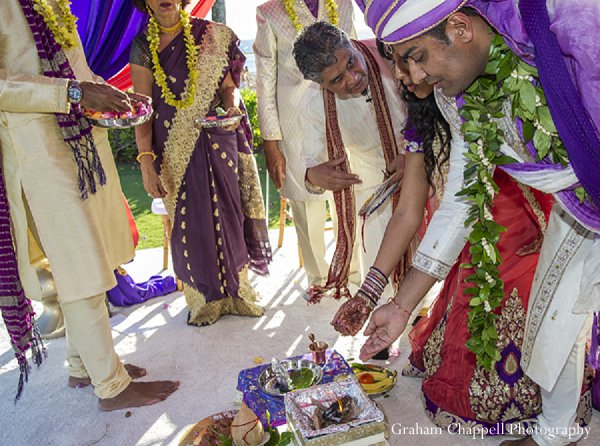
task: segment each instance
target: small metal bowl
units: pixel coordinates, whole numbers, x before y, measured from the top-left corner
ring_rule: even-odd
[[[311,361],[304,359],[296,358],[294,359],[290,359],[282,360],[281,363],[288,371],[299,370],[303,368],[307,368],[311,370],[313,374],[313,381],[310,387],[311,387],[317,384],[321,381],[323,374],[321,366]],[[259,389],[268,395],[282,397],[284,395],[277,386],[276,376],[270,364],[261,373],[258,378],[258,385]]]
[[[227,116],[221,117],[217,117],[216,119],[200,118],[195,119],[194,126],[199,129],[204,128],[225,127],[234,125],[239,123],[244,115],[242,114],[228,117]]]
[[[148,121],[152,115],[152,112],[144,115],[128,118],[100,119],[88,118],[95,126],[104,128],[115,129],[119,129],[132,127],[140,125]]]

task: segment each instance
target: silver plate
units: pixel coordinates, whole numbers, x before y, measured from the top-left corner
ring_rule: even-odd
[[[96,119],[89,117],[88,118],[94,125],[98,127],[116,129],[127,128],[137,126],[142,124],[148,121],[152,115],[152,112],[144,115],[127,118],[103,119]]]
[[[216,119],[199,118],[195,119],[194,124],[196,128],[204,128],[225,127],[237,124],[239,123],[244,115],[236,115],[229,117],[219,117]]]
[[[290,359],[282,360],[281,363],[288,371],[295,370],[299,370],[302,368],[309,368],[313,373],[313,382],[311,387],[316,385],[321,381],[323,374],[322,368],[317,364],[309,360],[298,358]],[[282,393],[276,385],[276,376],[270,365],[264,369],[259,376],[257,383],[261,391],[262,391],[272,396],[276,396],[283,397],[284,393]]]

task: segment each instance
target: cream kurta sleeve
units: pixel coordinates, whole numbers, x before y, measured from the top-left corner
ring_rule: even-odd
[[[300,108],[303,112],[300,116],[300,124],[303,136],[302,153],[306,168],[311,168],[328,160],[326,139],[325,118],[322,93],[320,89],[311,89],[306,92],[301,101]]]
[[[466,144],[460,134],[452,132],[452,143],[449,161],[450,166],[442,200],[440,206],[435,212],[423,238],[413,260],[413,267],[442,281],[446,277],[465,245],[467,237],[470,232],[470,227],[464,227],[467,219],[470,206],[464,197],[455,196],[463,187],[464,170],[468,160],[465,155]]]
[[[256,65],[257,73],[261,73],[257,78],[256,85],[258,101],[258,114],[261,133],[264,139],[271,140],[282,140],[282,133],[279,120],[277,101],[277,40],[270,23],[265,17],[260,9],[257,9],[257,32],[253,48],[256,59]]]
[[[27,113],[68,113],[70,108],[67,98],[67,91],[68,79],[54,78],[38,75],[30,75],[18,73],[8,73],[5,69],[0,69],[0,111]]]

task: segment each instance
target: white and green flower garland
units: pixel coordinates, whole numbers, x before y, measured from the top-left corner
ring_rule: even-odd
[[[496,34],[491,44],[489,58],[484,75],[476,80],[463,95],[465,103],[460,109],[460,114],[465,120],[462,126],[462,132],[469,147],[467,154],[468,162],[464,174],[466,187],[457,194],[462,195],[472,204],[466,225],[473,225],[468,240],[470,244],[471,263],[461,266],[475,269],[475,273],[465,280],[474,285],[465,291],[471,295],[468,328],[471,335],[466,344],[470,351],[476,354],[478,364],[490,369],[501,356],[497,348],[498,334],[494,322],[498,317],[493,311],[500,306],[504,296],[504,285],[498,273],[498,266],[501,260],[497,246],[500,234],[507,229],[494,222],[491,210],[494,196],[499,190],[493,179],[494,166],[516,162],[511,158],[502,154],[500,148],[504,140],[504,134],[493,119],[503,118],[503,103],[510,97],[512,104],[512,119],[519,118],[523,121],[523,135],[526,143],[532,140],[537,152],[538,161],[548,157],[553,163],[568,164],[568,156],[551,117],[543,90],[540,86],[537,69],[526,64],[509,49],[501,36]],[[583,188],[577,188],[577,196],[583,201],[586,197]]]
[[[57,6],[61,16],[59,17],[47,0],[33,0],[33,7],[35,11],[39,13],[54,36],[57,43],[65,50],[77,46],[77,30],[76,26],[77,18],[71,12],[70,6],[71,2],[68,0],[57,0]]]

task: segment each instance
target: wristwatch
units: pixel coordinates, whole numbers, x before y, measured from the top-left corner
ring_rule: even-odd
[[[69,103],[74,104],[79,104],[83,97],[83,91],[78,81],[71,80],[68,85],[67,94]]]

